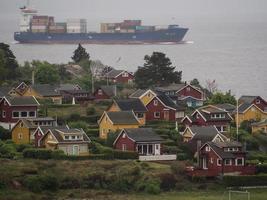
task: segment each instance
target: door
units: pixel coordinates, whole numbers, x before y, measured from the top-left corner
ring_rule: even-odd
[[[160,155],[160,144],[155,144],[155,155]]]
[[[169,119],[169,111],[164,111],[164,120],[168,121]]]
[[[73,155],[79,155],[79,146],[78,145],[74,145],[73,148]]]
[[[207,161],[206,157],[203,157],[202,163],[203,165],[203,169],[207,169]]]

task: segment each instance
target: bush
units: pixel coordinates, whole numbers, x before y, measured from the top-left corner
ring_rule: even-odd
[[[113,144],[119,134],[117,131],[116,133],[110,132],[108,135],[107,139],[106,140],[106,144],[107,146],[112,148],[113,146]]]
[[[54,150],[53,152],[52,150],[51,157],[51,158],[55,159],[59,159],[60,158],[65,157],[65,155],[64,151],[60,150]]]
[[[99,129],[88,129],[87,128],[86,133],[88,136],[97,137],[99,136]]]
[[[77,113],[72,113],[69,118],[70,121],[76,121],[80,120],[80,115]]]
[[[171,164],[171,169],[174,174],[183,175],[185,174],[186,166],[185,164],[178,161],[174,162]]]
[[[257,165],[256,168],[256,173],[267,173],[267,164],[260,164],[262,165]]]
[[[115,150],[113,151],[114,159],[138,159],[138,154],[137,152],[129,151],[123,151]]]
[[[16,149],[14,144],[10,143],[6,143],[8,142],[4,143],[0,146],[0,157],[4,158],[8,158],[10,159],[14,158],[14,157],[16,154]]]
[[[4,140],[11,139],[11,132],[10,134],[9,130],[4,129],[1,125],[0,128],[0,140]]]
[[[68,123],[69,127],[74,128],[80,129],[81,128],[84,130],[86,130],[88,126],[86,122],[82,121],[77,121],[73,122],[70,122]]]
[[[224,184],[228,187],[239,186],[262,186],[267,185],[267,175],[253,175],[251,176],[224,176],[223,179]]]
[[[60,182],[60,189],[73,189],[80,188],[81,184],[80,180],[78,178],[74,177],[64,177]]]
[[[20,144],[16,145],[16,150],[19,152],[23,152],[24,149],[28,148],[32,148],[32,145],[28,144]]]
[[[158,181],[151,181],[147,183],[146,182],[145,190],[143,190],[147,193],[152,194],[159,194],[160,192],[160,185]]]
[[[87,115],[93,115],[97,112],[96,111],[94,107],[89,107],[89,109],[88,107],[86,111]]]
[[[57,179],[54,177],[50,175],[38,175],[34,176],[30,176],[25,179],[24,182],[26,186],[30,191],[35,192],[40,192],[44,190],[53,191],[57,191],[59,187],[59,183]]]
[[[23,157],[26,158],[44,159],[51,159],[52,157],[52,151],[48,149],[38,149],[30,148],[28,149],[24,149],[23,152]]]
[[[161,182],[160,185],[161,190],[165,191],[169,191],[175,188],[177,181],[174,175],[169,173],[165,173],[167,174],[161,174],[160,177]]]

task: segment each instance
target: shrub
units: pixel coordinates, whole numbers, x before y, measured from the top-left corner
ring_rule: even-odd
[[[70,121],[78,121],[80,119],[80,115],[77,113],[72,113],[69,118]]]
[[[147,183],[146,182],[145,190],[143,190],[147,193],[152,194],[159,194],[160,192],[160,185],[158,181],[151,181]]]
[[[16,145],[16,150],[19,152],[23,152],[24,149],[28,148],[32,148],[32,145],[28,144],[18,144],[20,145]]]
[[[87,135],[90,136],[94,137],[98,137],[99,133],[99,129],[87,129],[86,132]]]
[[[262,165],[257,165],[256,168],[256,173],[267,173],[267,164],[260,164]]]
[[[110,147],[113,147],[113,144],[119,134],[117,131],[116,133],[110,132],[108,135],[107,139],[106,140],[106,145]]]
[[[64,177],[60,182],[60,186],[58,186],[62,189],[70,189],[74,188],[72,189],[80,188],[81,184],[80,180],[78,178],[74,177]]]
[[[81,129],[86,130],[88,126],[86,122],[82,121],[77,121],[73,122],[69,122],[68,125],[72,128],[79,128],[77,129],[83,128]]]
[[[14,144],[10,143],[5,143],[6,144],[2,144],[0,147],[0,157],[5,158],[10,158],[10,159],[14,158],[14,157],[16,154],[16,149]]]
[[[26,186],[30,191],[35,192],[40,192],[44,190],[55,191],[57,191],[59,187],[59,183],[57,179],[54,177],[50,175],[38,175],[34,176],[30,176],[25,179],[24,182]]]
[[[182,160],[187,160],[188,159],[188,155],[185,153],[178,153],[177,156],[177,160],[184,161]]]
[[[186,166],[184,163],[177,161],[173,162],[172,161],[171,168],[172,172],[175,174],[177,174],[181,175],[185,174]]]
[[[51,159],[52,157],[52,151],[48,149],[38,149],[30,148],[28,149],[24,149],[23,152],[23,157],[26,158],[44,159]]]
[[[116,159],[138,159],[138,154],[137,152],[129,151],[124,151],[114,150],[113,152],[115,160]]]
[[[64,157],[65,155],[64,151],[60,150],[55,150],[51,152],[51,158],[56,159],[58,159]]]
[[[89,107],[89,109],[88,107],[86,111],[87,115],[93,115],[97,112],[96,111],[94,107]]]
[[[223,179],[224,184],[229,187],[238,186],[256,186],[267,185],[267,175],[253,175],[251,176],[224,176]]]
[[[11,134],[8,130],[4,129],[1,125],[0,127],[0,140],[4,140],[11,139]]]
[[[167,174],[161,174],[160,177],[161,182],[160,185],[161,190],[165,191],[169,191],[175,188],[175,184],[176,186],[177,181],[174,175],[169,173],[165,173]]]

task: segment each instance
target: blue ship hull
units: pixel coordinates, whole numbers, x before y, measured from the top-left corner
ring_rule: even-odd
[[[174,28],[172,29],[168,29],[153,31],[146,32],[124,33],[43,33],[21,32],[14,32],[14,39],[21,43],[38,43],[36,44],[45,43],[49,44],[60,43],[73,43],[77,44],[77,43],[100,44],[144,44],[149,43],[147,44],[162,43],[180,43],[183,39],[185,35],[188,30],[187,28]]]

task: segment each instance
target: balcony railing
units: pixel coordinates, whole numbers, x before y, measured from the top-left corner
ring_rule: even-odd
[[[174,154],[172,155],[140,155],[139,158],[140,161],[167,161],[176,160],[177,156]]]

